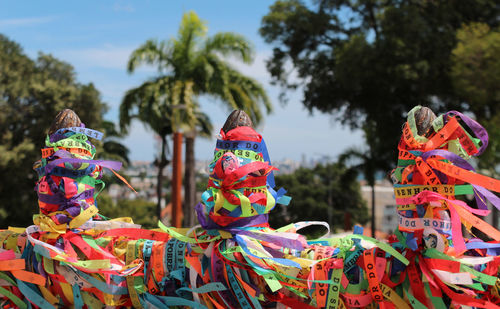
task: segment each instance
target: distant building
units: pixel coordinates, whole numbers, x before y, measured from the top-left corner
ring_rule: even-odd
[[[110,184],[108,191],[109,195],[115,202],[120,199],[131,199],[142,198],[146,200],[155,202],[157,201],[156,197],[157,169],[152,162],[142,161],[133,161],[123,173],[129,177],[129,182],[131,185],[138,193],[136,194],[122,184]]]
[[[299,167],[303,167],[301,163],[290,159],[283,159],[285,160],[276,161],[272,161],[272,165],[279,169],[280,170],[274,173],[278,175],[281,174],[290,174],[296,171]]]
[[[375,226],[377,230],[387,233],[393,233],[398,226],[397,213],[395,201],[395,197],[392,184],[385,180],[377,181],[375,187]],[[366,202],[371,216],[372,194],[372,188],[367,185],[365,181],[362,181],[361,192],[363,198]]]

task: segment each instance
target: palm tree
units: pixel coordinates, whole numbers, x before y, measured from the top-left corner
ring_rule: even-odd
[[[265,108],[268,113],[273,109],[263,87],[256,81],[233,68],[224,57],[232,57],[245,63],[251,63],[253,50],[249,42],[243,37],[234,33],[222,32],[206,38],[207,29],[205,24],[193,11],[184,14],[179,29],[177,37],[162,41],[150,39],[134,51],[130,57],[128,64],[128,70],[131,74],[139,66],[144,64],[156,66],[158,72],[156,77],[144,83],[140,88],[147,85],[156,89],[154,96],[147,96],[142,99],[151,99],[159,102],[155,106],[170,106],[163,117],[171,121],[174,131],[186,131],[186,171],[185,194],[186,200],[185,207],[187,214],[193,206],[195,197],[194,168],[194,140],[196,136],[196,124],[201,122],[195,116],[195,112],[198,108],[197,98],[201,95],[207,94],[220,100],[230,108],[244,110],[256,124],[262,119],[261,105]],[[133,107],[124,100],[121,109],[123,113]],[[150,123],[155,120],[139,117],[143,121]]]
[[[199,111],[196,104],[182,104],[192,108],[181,109],[177,108],[185,98],[190,99],[192,98],[190,83],[183,84],[173,80],[168,77],[160,77],[144,83],[141,86],[128,90],[120,106],[120,126],[122,131],[126,133],[131,123],[132,119],[136,119],[148,125],[161,139],[160,155],[155,160],[155,164],[158,168],[157,183],[157,214],[159,219],[161,215],[161,204],[164,168],[171,162],[168,159],[170,151],[167,141],[167,137],[180,127],[186,126],[191,127],[201,127],[204,135],[208,135],[211,130],[210,124],[206,124],[208,117]]]
[[[146,124],[161,138],[161,144],[160,157],[155,159],[155,164],[158,168],[157,183],[157,216],[161,219],[161,204],[163,177],[163,170],[169,163],[167,156],[168,151],[167,136],[172,134],[171,110],[171,106],[163,95],[161,94],[165,92],[165,85],[160,81],[157,80],[153,81],[149,81],[136,88],[128,90],[120,106],[119,121],[122,132],[127,133],[129,127],[132,119],[137,119]]]

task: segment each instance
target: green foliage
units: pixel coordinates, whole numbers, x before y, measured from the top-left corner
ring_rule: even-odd
[[[469,25],[464,25],[457,33],[458,44],[452,52],[453,58],[452,77],[457,93],[461,95],[464,100],[471,103],[471,107],[476,115],[481,118],[490,118],[495,111],[490,109],[497,106],[489,106],[494,101],[497,105],[500,101],[500,90],[498,86],[500,83],[500,33],[498,29],[492,30],[487,24],[481,23],[474,23]]]
[[[348,166],[363,174],[368,184],[373,187],[375,184],[375,174],[378,172],[387,172],[382,168],[384,165],[383,158],[379,157],[378,153],[384,150],[379,148],[382,144],[380,137],[376,135],[375,128],[375,123],[368,121],[363,124],[362,128],[364,132],[364,137],[366,141],[366,148],[353,147],[346,149],[339,157],[339,162]]]
[[[36,176],[31,164],[40,158],[40,149],[43,147],[47,131],[58,112],[65,108],[73,109],[80,117],[87,127],[102,131],[102,115],[106,110],[106,105],[101,101],[99,93],[92,83],[82,84],[76,81],[73,67],[69,64],[58,60],[50,55],[39,53],[37,59],[33,60],[26,56],[19,45],[0,34],[0,133],[0,173],[5,176],[0,185],[0,226],[5,227],[9,225],[24,226],[32,223],[32,214],[37,213],[37,197],[33,190],[36,180]],[[96,143],[98,147],[98,153],[102,153],[103,143]]]
[[[362,173],[367,183],[371,187],[372,193],[371,213],[375,214],[375,198],[373,198],[375,191],[375,178],[377,172],[386,172],[383,168],[386,164],[378,154],[381,150],[380,148],[382,144],[379,136],[377,136],[374,128],[375,126],[373,122],[367,121],[363,126],[364,136],[367,145],[364,149],[356,147],[352,147],[344,151],[339,157],[340,164],[345,164],[350,168],[358,172]],[[375,225],[375,216],[371,216],[371,223],[372,235],[375,235],[376,226]]]
[[[500,174],[498,167],[500,160],[500,115],[498,111],[500,107],[500,30],[491,28],[485,23],[473,23],[463,26],[457,33],[458,43],[452,53],[453,57],[452,78],[456,90],[463,100],[468,103],[480,123],[487,128],[490,138],[489,146],[479,161],[480,168],[487,169],[491,175],[496,176]]]
[[[276,176],[276,184],[278,188],[283,187],[288,191],[287,195],[291,196],[292,200],[288,206],[284,206],[278,205],[271,213],[269,217],[271,226],[277,228],[292,222],[304,221],[305,217],[309,221],[331,221],[330,225],[333,231],[337,229],[343,229],[345,225],[345,213],[350,213],[352,224],[358,223],[362,224],[366,223],[369,217],[365,202],[361,196],[359,183],[357,180],[357,173],[352,169],[350,169],[341,163],[331,163],[326,165],[318,165],[312,169],[300,168],[291,174]],[[317,231],[308,231],[314,233]]]
[[[131,217],[135,224],[140,224],[143,228],[150,229],[158,227],[158,218],[154,215],[156,204],[152,202],[141,199],[128,200],[126,199],[121,199],[114,203],[108,194],[99,194],[97,204],[99,209],[99,213],[110,218]]]
[[[207,174],[203,173],[197,173],[196,176],[196,191],[199,192],[203,192],[207,189],[207,185],[209,178]]]
[[[481,117],[473,101],[462,101],[452,84],[452,52],[457,43],[456,31],[465,23],[479,21],[491,26],[498,25],[500,8],[496,1],[384,1],[371,0],[339,1],[330,0],[314,1],[283,0],[274,2],[267,15],[263,17],[260,32],[266,42],[274,44],[273,57],[266,63],[275,83],[280,83],[285,89],[300,86],[304,93],[302,104],[311,112],[315,110],[333,115],[344,124],[359,129],[367,121],[374,125],[373,130],[380,140],[376,155],[386,162],[382,168],[388,170],[394,161],[397,141],[406,112],[416,105],[427,105],[437,113],[454,109],[472,112]],[[498,79],[498,74],[491,83]],[[488,102],[490,108],[495,106]]]

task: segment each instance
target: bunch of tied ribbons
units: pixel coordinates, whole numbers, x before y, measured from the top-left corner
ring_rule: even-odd
[[[169,228],[160,223],[160,230],[144,230],[125,218],[108,220],[97,213],[94,199],[103,167],[113,170],[119,167],[110,162],[93,160],[94,149],[87,136],[99,136],[92,130],[69,127],[50,136],[37,169],[40,176],[38,187],[40,210],[34,225],[24,229],[14,228],[0,232],[0,290],[4,307],[51,307],[100,308],[105,306],[147,308],[183,307],[202,308],[326,308],[357,308],[370,306],[384,308],[442,308],[466,306],[499,309],[497,250],[500,246],[498,232],[478,217],[487,214],[486,200],[497,206],[497,197],[487,190],[499,191],[498,181],[476,174],[464,158],[481,153],[487,145],[487,135],[483,128],[467,117],[455,112],[438,117],[433,123],[433,129],[424,136],[417,134],[415,117],[418,107],[410,112],[402,137],[398,165],[393,174],[400,226],[386,243],[362,235],[362,228],[356,228],[354,234],[341,238],[325,238],[308,240],[296,231],[313,224],[329,225],[321,222],[299,222],[274,230],[268,226],[268,214],[277,203],[289,204],[284,189],[274,191],[273,171],[264,141],[251,127],[238,127],[227,132],[222,131],[216,146],[207,188],[196,210],[200,225],[189,229]],[[475,238],[463,239],[461,225],[472,232],[472,226],[495,240],[486,242]],[[454,197],[462,194],[475,194],[478,207],[473,209]]]
[[[413,306],[444,308],[443,298],[448,299],[447,306],[465,306],[483,308],[496,308],[500,301],[499,296],[500,232],[480,218],[489,214],[487,202],[500,210],[500,199],[490,191],[500,192],[500,181],[478,174],[467,160],[484,152],[488,144],[488,135],[485,129],[475,121],[456,111],[449,112],[434,119],[428,132],[418,133],[416,116],[423,107],[417,106],[409,112],[398,147],[399,152],[398,165],[392,174],[399,220],[399,225],[395,233],[397,240],[393,239],[393,247],[401,247],[405,256],[410,262],[399,281],[405,289],[409,288],[414,293],[406,293]],[[464,202],[469,197],[474,196],[475,207],[471,207]],[[470,237],[464,237],[462,226]],[[476,237],[479,233],[483,233],[483,239]],[[484,242],[484,238],[492,239]]]

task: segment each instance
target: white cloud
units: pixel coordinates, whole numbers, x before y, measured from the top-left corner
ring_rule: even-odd
[[[129,58],[132,53],[138,46],[116,46],[111,44],[107,44],[100,47],[91,47],[79,49],[67,49],[56,51],[55,54],[77,67],[82,64],[86,67],[107,68],[118,69],[125,70]],[[253,63],[249,65],[242,62],[234,58],[228,58],[227,61],[234,67],[246,75],[250,76],[263,84],[269,84],[271,77],[266,67],[266,60],[271,57],[271,51],[267,50],[263,50],[256,53]],[[148,73],[155,72],[155,67],[145,65],[137,69],[137,72],[144,72]]]
[[[95,47],[80,49],[72,49],[62,50],[58,52],[64,59],[76,66],[81,65],[85,65],[88,67],[95,67],[119,69],[125,70],[128,59],[135,47],[119,47],[111,45],[106,45],[102,47]]]
[[[42,24],[51,22],[56,18],[52,16],[46,16],[44,17],[37,17],[21,18],[1,19],[0,22],[0,28],[2,28],[12,26],[16,27],[25,26],[30,26]]]
[[[130,3],[126,4],[115,3],[113,6],[113,10],[118,12],[120,11],[127,12],[132,13],[130,12],[135,12],[135,9]]]
[[[234,58],[228,58],[229,63],[244,74],[248,75],[264,84],[270,80],[270,75],[266,67],[266,60],[271,57],[271,51],[267,50],[263,50],[261,51],[257,51],[254,57],[253,63],[248,65]]]
[[[270,84],[272,78],[266,67],[266,61],[272,57],[272,50],[258,50],[255,55],[253,63],[249,65],[242,62],[238,60],[233,58],[229,58],[228,60],[236,69],[240,70],[243,74],[248,75],[260,82],[261,84],[268,85]],[[289,83],[296,83],[300,84],[301,82],[296,73],[291,62],[289,61],[285,63],[285,70],[291,73],[288,78]]]
[[[71,63],[74,67],[79,68],[79,67],[105,69],[117,69],[125,72],[129,58],[132,53],[139,45],[127,46],[117,46],[110,44],[106,44],[99,47],[91,47],[75,49],[64,49],[55,51],[54,54],[59,58]],[[135,70],[134,74],[141,73],[149,73],[156,72],[156,70],[153,66],[144,65]]]

